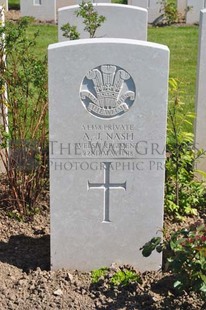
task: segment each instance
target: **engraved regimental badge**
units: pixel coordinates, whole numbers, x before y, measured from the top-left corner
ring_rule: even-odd
[[[135,85],[133,80],[129,73],[123,69],[117,66],[108,64],[99,66],[89,71],[84,78],[81,85],[80,91],[80,95],[82,103],[86,110],[91,114],[99,118],[105,119],[109,119],[121,116],[130,109],[135,99]]]

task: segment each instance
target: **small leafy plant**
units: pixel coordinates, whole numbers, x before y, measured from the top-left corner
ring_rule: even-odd
[[[145,257],[149,257],[155,249],[158,253],[162,252],[163,248],[161,242],[161,237],[154,237],[142,247],[139,249],[142,250],[142,255]]]
[[[112,277],[110,280],[110,283],[115,286],[128,286],[129,284],[136,283],[134,282],[140,283],[141,281],[140,275],[138,275],[135,271],[124,268],[124,269],[121,270],[116,272]]]
[[[170,241],[170,247],[174,254],[173,257],[168,258],[170,268],[174,273],[178,275],[178,280],[174,283],[174,287],[176,287],[181,290],[185,289],[188,290],[193,290],[202,292],[206,295],[206,225],[200,222],[196,222],[187,229],[182,229],[173,234]]]
[[[102,26],[106,19],[104,16],[98,14],[98,13],[94,8],[93,4],[90,2],[84,2],[84,1],[79,5],[79,9],[75,11],[76,16],[78,17],[82,17],[84,25],[85,25],[84,31],[88,32],[90,37],[90,38],[94,38],[96,32],[98,28]],[[75,26],[70,25],[69,21],[68,23],[67,23],[60,28],[63,32],[63,36],[70,39],[71,40],[75,40],[80,38],[80,34],[77,30],[77,27]]]
[[[160,13],[162,13],[161,19],[158,19],[157,22],[154,23],[157,25],[170,25],[178,22],[179,16],[177,9],[176,1],[172,0],[161,0],[157,3],[160,3]]]
[[[63,36],[65,36],[65,37],[70,39],[71,40],[76,40],[80,38],[80,34],[77,30],[77,27],[75,26],[71,26],[70,23],[67,23],[61,27],[61,29],[63,32]]]
[[[154,238],[148,242],[141,248],[143,256],[147,257],[155,250],[159,251],[166,249],[170,254],[167,260],[168,269],[173,272],[176,276],[176,280],[174,283],[174,287],[180,291],[194,291],[198,292],[202,294],[205,299],[206,295],[206,226],[202,221],[197,221],[186,229],[184,228],[179,230],[172,234],[170,239],[163,242],[158,238]]]
[[[112,270],[109,268],[104,267],[96,270],[93,270],[91,273],[92,284],[98,284],[103,282],[108,284],[108,286],[127,286],[130,284],[137,283],[141,283],[141,276],[134,270],[130,267],[125,266],[121,266]]]
[[[196,150],[193,145],[194,136],[191,132],[195,115],[191,112],[185,112],[184,104],[181,100],[181,87],[179,82],[174,79],[170,79],[170,99],[168,113],[167,144],[166,178],[165,183],[165,212],[180,219],[186,215],[193,215],[197,214],[197,208],[203,204],[205,200],[205,184],[196,178],[194,166],[196,161],[203,154],[202,150]]]
[[[93,270],[91,273],[91,275],[92,283],[95,284],[99,282],[101,278],[102,278],[107,274],[109,269],[105,267],[101,267],[103,268]]]
[[[84,30],[88,32],[90,34],[90,38],[94,38],[95,36],[96,30],[105,22],[106,18],[103,16],[98,14],[97,11],[95,11],[93,4],[90,2],[85,2],[83,1],[76,13],[77,17],[80,16],[83,18],[83,22],[85,25],[85,26]]]

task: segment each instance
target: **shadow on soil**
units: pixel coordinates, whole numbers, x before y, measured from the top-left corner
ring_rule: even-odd
[[[109,310],[116,310],[123,309],[127,310],[144,309],[156,309],[151,307],[154,303],[154,301],[150,295],[146,293],[139,294],[139,295],[135,292],[130,291],[127,286],[127,289],[122,289],[117,293],[113,292],[112,290],[108,291],[105,295],[108,301],[107,300],[104,304],[104,309]],[[97,305],[95,309],[97,310],[101,310],[102,306]]]
[[[18,235],[16,236],[11,236],[8,243],[0,242],[0,261],[4,263],[8,263],[21,269],[25,272],[32,270],[36,270],[37,267],[41,268],[41,270],[50,270],[50,236],[46,235],[38,238],[29,237],[24,235]]]
[[[117,310],[121,309],[130,310],[142,309],[149,310],[169,309],[167,310],[192,310],[196,309],[201,310],[206,310],[206,303],[202,304],[196,295],[179,294],[173,287],[174,279],[174,275],[167,275],[159,279],[154,279],[151,281],[148,276],[146,281],[149,286],[144,289],[137,285],[130,285],[123,287],[114,288],[102,285],[95,284],[91,284],[90,291],[95,294],[99,291],[104,298],[104,309],[109,310]],[[95,309],[100,310],[102,309],[102,305],[97,305]],[[191,305],[191,300],[193,300],[194,306]]]

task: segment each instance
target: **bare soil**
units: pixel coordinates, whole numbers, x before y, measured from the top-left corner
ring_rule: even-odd
[[[18,10],[8,10],[10,11],[6,11],[5,14],[5,19],[8,20],[17,21],[20,17],[20,11]]]
[[[124,287],[122,286],[114,287],[106,280],[101,280],[96,284],[92,284],[91,277],[91,273],[85,273],[75,270],[64,270],[50,271],[50,237],[49,214],[49,198],[47,193],[40,204],[41,214],[35,215],[34,219],[27,222],[20,222],[8,216],[8,210],[1,206],[0,211],[0,277],[1,281],[0,288],[0,309],[4,310],[9,309],[33,310],[40,309],[86,309],[123,309],[127,310],[132,309],[190,309],[206,309],[206,305],[197,294],[194,293],[179,295],[174,291],[173,286],[174,277],[170,273],[154,272],[146,272],[141,275],[142,283],[134,283]],[[114,264],[110,267],[110,274],[122,267]],[[170,224],[170,229],[177,229],[177,224]]]

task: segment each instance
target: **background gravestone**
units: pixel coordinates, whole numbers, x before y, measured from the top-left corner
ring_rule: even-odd
[[[44,21],[57,21],[57,10],[62,7],[76,4],[76,0],[20,0],[20,4],[21,16],[31,16],[37,19]]]
[[[148,0],[128,0],[128,5],[132,5],[144,8],[146,8],[147,10],[148,6]]]
[[[186,23],[188,24],[192,24],[199,23],[200,15],[200,10],[204,9],[206,6],[206,1],[204,0],[187,0],[187,7],[191,8],[187,11],[186,16]]]
[[[206,150],[206,134],[205,136],[206,130],[206,88],[205,89],[206,81],[206,9],[201,11],[200,17],[200,21],[199,44],[199,48],[198,61],[197,74],[196,97],[196,113],[195,136],[195,147],[198,149],[202,149]],[[206,160],[205,155],[197,164],[197,169],[201,170],[206,172]]]
[[[148,22],[151,23],[152,23],[162,15],[162,12],[160,12],[161,6],[161,2],[157,0],[128,0],[128,4],[131,5],[141,7],[148,9]]]
[[[178,13],[180,13],[182,17],[185,17],[186,16],[187,6],[187,0],[177,0],[177,9]]]
[[[8,0],[0,0],[0,6],[3,6],[6,12],[7,10],[8,12]]]
[[[117,4],[111,4],[102,3],[98,4],[94,4],[95,10],[101,15],[106,16],[106,21],[102,25],[97,31],[95,35],[97,37],[105,37],[126,38],[143,40],[147,40],[147,10],[142,8]],[[76,17],[75,12],[80,6],[72,6],[70,7],[66,7],[58,10],[58,37],[60,42],[68,40],[68,38],[65,38],[62,34],[61,27],[68,22],[72,25],[77,26],[77,30],[80,34],[80,38],[88,38],[89,34],[83,30],[85,26],[82,21],[82,17]]]
[[[167,103],[168,72],[169,52],[167,47],[157,44],[134,40],[108,39],[85,39],[54,44],[49,47],[49,76],[50,174],[51,216],[51,263],[53,269],[64,268],[89,270],[109,265],[113,262],[135,265],[139,270],[157,270],[161,265],[161,254],[154,253],[146,260],[138,249],[162,229],[163,219],[164,174]]]

